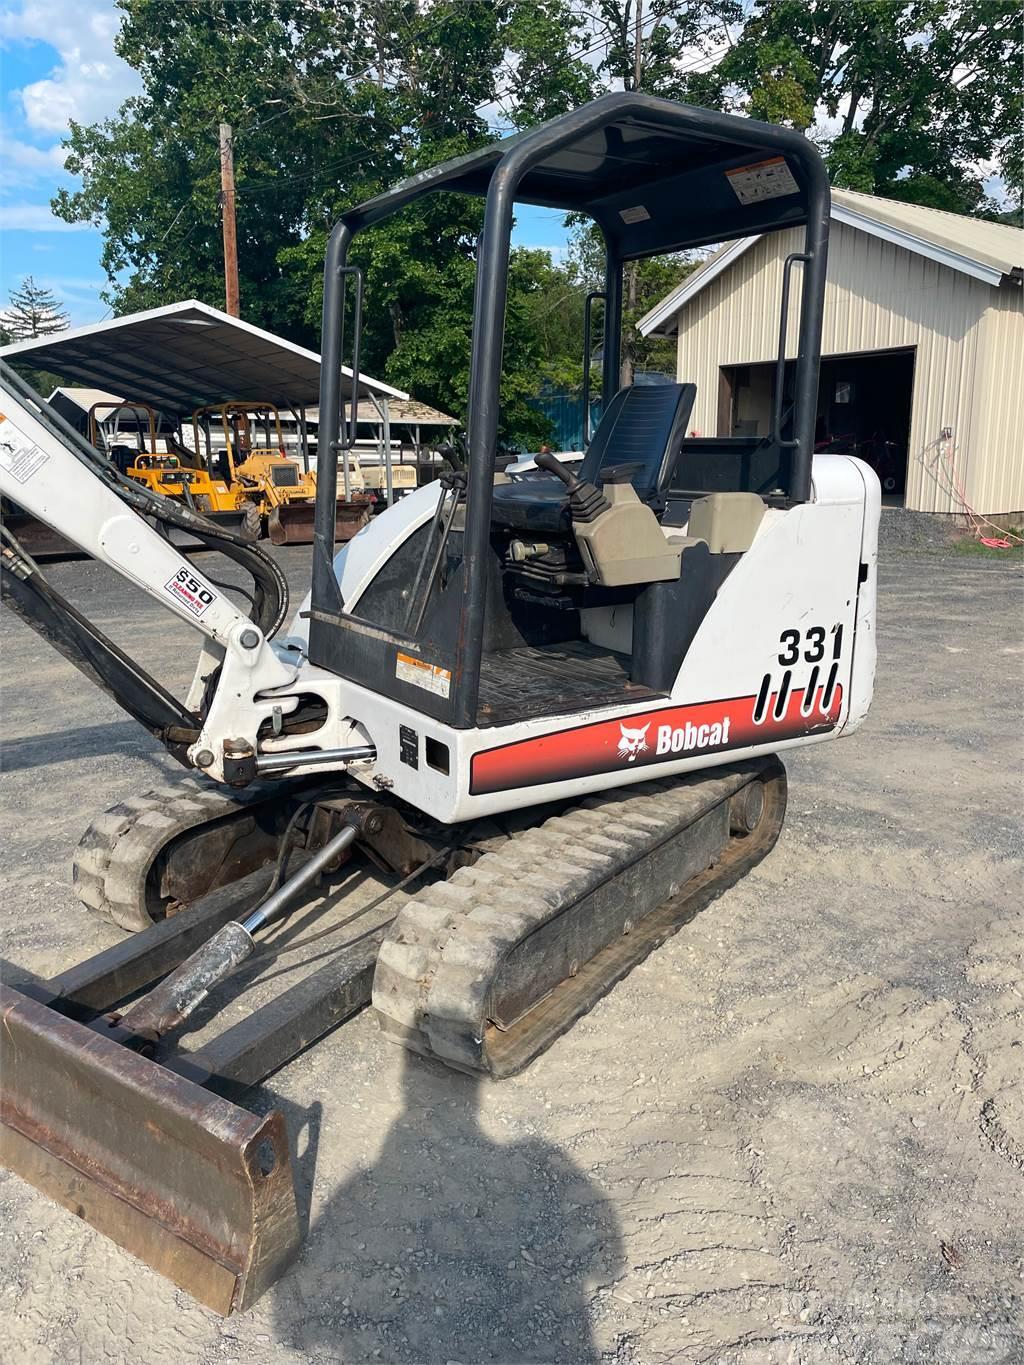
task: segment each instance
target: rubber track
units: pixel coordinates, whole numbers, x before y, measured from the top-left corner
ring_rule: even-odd
[[[86,908],[129,932],[150,928],[153,920],[147,908],[147,881],[153,864],[166,844],[189,830],[265,798],[267,793],[232,793],[212,784],[188,779],[169,786],[158,788],[116,804],[95,818],[80,840],[73,860],[73,882],[76,895]]]
[[[373,1003],[384,1033],[408,1049],[466,1071],[505,1075],[519,1071],[649,952],[765,855],[777,839],[785,806],[785,771],[775,759],[700,777],[654,781],[590,797],[572,809],[514,837],[504,846],[424,891],[402,910],[382,944],[374,979]],[[731,796],[755,776],[766,779],[767,808],[756,832],[730,841],[717,865],[673,891],[667,903],[628,909],[636,921],[539,1003],[507,1033],[495,1029],[488,1019],[488,1004],[504,958],[530,933],[682,831],[712,805]]]

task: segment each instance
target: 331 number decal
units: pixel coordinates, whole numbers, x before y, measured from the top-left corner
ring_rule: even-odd
[[[801,644],[805,646],[802,653],[803,660],[811,664],[820,663],[825,655],[825,644],[829,632],[822,626],[811,626],[802,635],[800,629],[787,629],[781,633],[779,642],[782,648],[778,656],[778,662],[785,667],[791,667],[801,660]],[[840,622],[830,628],[833,636],[832,659],[839,660],[842,648],[843,626]]]
[[[783,671],[777,679],[771,670],[764,675],[754,708],[753,719],[757,726],[772,718],[778,722],[786,716],[794,683],[794,667],[802,661],[811,666],[806,684],[800,691],[800,714],[809,718],[816,708],[825,713],[831,706],[837,684],[843,643],[843,624],[838,622],[829,629],[818,624],[802,630],[793,628],[782,631],[779,640],[780,650],[776,658]],[[829,634],[832,638],[830,651],[828,646]],[[831,667],[827,658],[830,653]]]

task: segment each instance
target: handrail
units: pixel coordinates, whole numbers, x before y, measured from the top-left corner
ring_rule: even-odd
[[[812,259],[808,252],[793,252],[786,257],[783,269],[779,342],[776,361],[771,430],[770,439],[783,448],[794,448],[800,444],[797,439],[782,440],[782,416],[785,375],[789,303],[793,265],[798,263],[806,264]]]
[[[352,360],[350,365],[351,377],[350,417],[348,424],[341,423],[338,440],[334,443],[336,450],[350,450],[355,447],[357,439],[360,365],[364,279],[363,268],[353,265],[344,265],[337,272],[342,278],[342,299],[340,321],[339,356],[344,356],[344,296],[345,288],[344,277],[352,276],[355,281]]]

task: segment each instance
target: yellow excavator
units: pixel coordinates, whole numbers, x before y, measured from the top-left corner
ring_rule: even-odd
[[[256,540],[262,529],[261,511],[240,481],[213,476],[203,464],[197,442],[191,451],[157,410],[145,402],[107,400],[91,405],[88,416],[89,443],[108,456],[121,472],[156,493],[182,501],[209,520]]]
[[[305,471],[286,455],[279,410],[272,403],[235,401],[204,406],[192,413],[194,450],[205,451],[209,472],[230,488],[237,488],[257,507],[260,521],[273,544],[312,544],[316,493],[316,473]],[[336,499],[335,536],[337,541],[348,541],[369,519],[374,499],[366,490],[358,464],[348,459],[348,495]],[[223,447],[217,449],[212,442],[216,423],[222,435]]]

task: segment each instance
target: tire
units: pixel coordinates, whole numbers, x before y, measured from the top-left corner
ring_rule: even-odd
[[[258,505],[252,502],[247,502],[245,506],[242,528],[242,533],[249,536],[254,540],[259,540],[263,533],[263,520]]]

